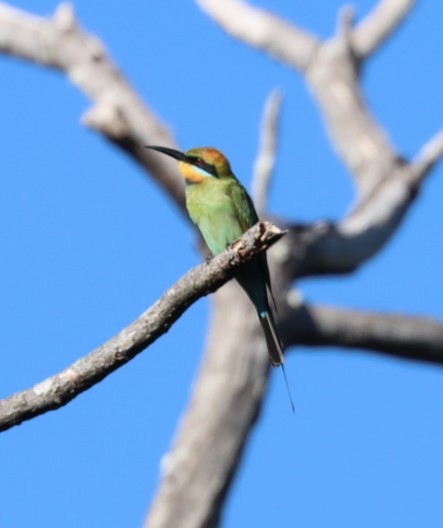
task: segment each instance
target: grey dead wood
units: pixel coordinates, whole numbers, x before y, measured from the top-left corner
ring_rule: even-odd
[[[395,234],[431,170],[442,154],[443,143],[438,135],[430,141],[431,149],[426,148],[412,161],[405,160],[394,149],[381,127],[370,113],[361,89],[360,76],[365,61],[395,30],[413,6],[412,2],[381,1],[375,10],[354,29],[351,18],[341,15],[338,34],[328,41],[321,41],[313,35],[265,11],[238,0],[196,0],[200,7],[231,35],[289,65],[304,76],[319,105],[333,145],[353,178],[357,190],[355,206],[338,224],[322,221],[308,226],[287,222],[290,234],[268,253],[272,264],[274,289],[282,320],[283,339],[291,346],[301,342],[318,345],[339,343],[344,347],[359,346],[387,354],[441,363],[442,323],[425,319],[362,313],[324,307],[293,306],[293,279],[311,275],[350,273],[375,256]],[[215,323],[236,326],[239,294],[233,285],[214,296],[213,326],[210,331],[206,358],[197,381],[189,408],[166,460],[159,489],[146,520],[146,528],[218,526],[227,490],[262,404],[256,393],[265,394],[267,380],[262,363],[256,361],[260,336],[254,313],[242,311],[242,342],[225,335],[222,347],[218,345],[222,331]],[[216,385],[208,401],[206,388],[212,379],[228,379],[240,368],[252,386],[253,382],[261,384],[255,391],[240,392],[237,385]],[[225,400],[232,410],[228,413],[223,403],[217,418],[210,414],[214,409],[213,402]],[[420,330],[413,341],[409,329],[412,325]],[[225,365],[226,372],[212,369],[212,364]],[[241,368],[248,361],[248,369]]]
[[[308,225],[282,219],[281,224],[289,227],[289,233],[269,253],[275,295],[281,316],[283,337],[288,346],[302,343],[314,346],[339,345],[345,348],[356,347],[401,357],[441,363],[442,322],[402,315],[364,313],[344,308],[305,305],[294,289],[293,279],[309,276],[350,273],[376,255],[395,235],[432,170],[443,154],[443,134],[436,134],[412,160],[405,159],[395,150],[386,133],[370,112],[361,87],[361,76],[366,61],[396,30],[416,3],[410,0],[383,0],[357,25],[350,9],[342,11],[338,19],[336,35],[326,41],[270,13],[239,0],[196,0],[200,7],[228,33],[284,63],[303,76],[319,107],[332,143],[354,182],[356,190],[355,202],[349,213],[335,224],[324,220]],[[261,333],[254,312],[243,293],[232,281],[213,296],[212,320],[205,356],[188,409],[182,421],[172,448],[162,466],[162,479],[145,524],[150,527],[206,527],[219,525],[226,496],[266,393],[269,369]],[[174,162],[143,150],[143,144],[176,145],[168,129],[140,99],[111,59],[103,44],[80,27],[71,8],[64,3],[52,18],[38,18],[0,2],[0,52],[61,71],[91,99],[92,106],[83,121],[125,152],[151,174],[184,213],[183,185]],[[269,187],[272,165],[261,181],[262,189]],[[72,370],[76,382],[87,384]],[[262,210],[267,205],[265,197],[260,199]],[[56,390],[52,401],[62,400]],[[263,145],[272,145],[272,135]]]
[[[170,329],[173,323],[182,315],[185,310],[201,297],[214,291],[232,277],[236,268],[273,244],[283,236],[285,232],[267,222],[256,225],[222,254],[190,271],[176,283],[150,308],[135,321],[124,329],[120,333],[86,356],[80,359],[61,372],[28,389],[0,401],[0,432],[46,412],[61,407],[132,359]]]

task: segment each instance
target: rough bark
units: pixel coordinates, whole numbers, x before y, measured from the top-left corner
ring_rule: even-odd
[[[80,359],[61,372],[26,390],[20,392],[0,401],[0,431],[6,430],[25,421],[66,404],[132,359],[170,329],[174,322],[199,298],[214,291],[234,276],[236,268],[269,247],[283,236],[284,232],[266,222],[257,224],[247,232],[227,250],[216,257],[192,270],[177,282],[150,308],[135,321],[124,329],[120,333],[86,356]]]

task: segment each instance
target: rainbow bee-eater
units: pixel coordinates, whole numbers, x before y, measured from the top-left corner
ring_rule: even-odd
[[[186,203],[187,209],[193,223],[197,225],[210,251],[215,255],[221,253],[259,220],[253,203],[247,192],[232,171],[228,159],[217,149],[210,147],[193,148],[184,153],[167,147],[149,146],[147,147],[172,157],[179,161],[179,169],[185,180]],[[237,271],[235,277],[256,308],[265,336],[271,364],[275,366],[283,365],[284,360],[282,344],[268,300],[268,292],[272,297],[270,278],[266,255],[263,251],[253,260],[247,263]]]

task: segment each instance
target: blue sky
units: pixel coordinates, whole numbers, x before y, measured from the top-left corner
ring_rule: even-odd
[[[3,250],[0,262],[0,398],[24,389],[54,374],[105,341],[138,316],[201,258],[195,248],[195,234],[159,189],[134,164],[95,133],[80,126],[80,117],[91,105],[62,75],[1,56],[0,242]],[[355,351],[300,348],[288,355],[287,368],[297,406],[295,417],[290,413],[282,377],[275,371],[262,419],[256,427],[228,503],[224,526],[371,527],[376,526],[441,527],[443,522],[442,491],[443,394],[441,369]],[[258,142],[258,131],[263,105],[270,90],[277,86],[287,94],[282,121],[280,155],[270,203],[272,212],[299,221],[341,217],[353,200],[353,188],[348,175],[330,147],[317,110],[302,80],[287,68],[228,37],[191,2],[137,1],[122,10],[122,2],[108,1],[105,10],[96,3],[82,0],[75,3],[81,24],[99,36],[142,97],[173,130],[182,148],[212,144],[227,153],[238,176],[248,187]],[[158,484],[160,460],[170,445],[200,362],[207,325],[209,301],[204,298],[189,310],[168,333],[135,360],[66,406],[0,435],[0,524],[1,528],[42,527],[140,526]],[[424,315],[443,319],[441,241],[443,168],[437,168],[397,236],[381,254],[353,276],[306,280],[298,284],[306,297],[315,302]],[[371,107],[401,153],[412,157],[427,139],[443,126],[443,77],[439,59],[443,50],[443,3],[423,0],[401,30],[366,67],[363,84]],[[259,3],[327,38],[334,30],[339,1],[301,3],[263,0]],[[50,15],[58,4],[48,0],[24,0],[13,4],[41,15]],[[355,1],[360,16],[366,14],[375,1]]]

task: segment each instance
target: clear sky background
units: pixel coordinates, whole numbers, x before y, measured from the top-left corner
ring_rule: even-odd
[[[61,74],[0,56],[0,248],[0,398],[26,388],[54,374],[107,340],[139,315],[202,257],[196,252],[194,232],[159,189],[133,163],[95,133],[82,127],[79,120],[91,103]],[[443,526],[443,371],[436,367],[356,351],[299,348],[288,353],[287,366],[298,411],[292,417],[281,374],[275,371],[262,418],[254,432],[228,502],[224,524],[226,528],[253,526],[367,528],[375,526],[436,527]],[[287,68],[225,35],[192,1],[135,0],[131,3],[75,1],[82,26],[99,36],[142,97],[173,130],[182,148],[213,144],[228,155],[238,176],[248,187],[258,143],[258,130],[264,101],[272,88],[281,87],[286,95],[282,122],[280,155],[270,203],[271,212],[299,221],[340,218],[353,201],[352,181],[330,147],[317,110],[302,80]],[[0,527],[140,527],[158,484],[160,459],[168,450],[201,360],[208,318],[209,300],[203,299],[184,314],[167,335],[126,366],[60,410],[42,416],[0,435]],[[432,175],[397,236],[384,251],[353,276],[305,280],[298,285],[309,300],[344,306],[425,315],[443,319],[442,278],[443,166]],[[371,107],[400,151],[410,158],[443,124],[442,24],[443,2],[423,0],[395,37],[366,66],[363,83]],[[339,0],[300,2],[262,0],[258,3],[325,37],[333,34]],[[22,0],[13,4],[46,17],[58,4],[51,0]],[[354,1],[362,17],[376,1]]]

